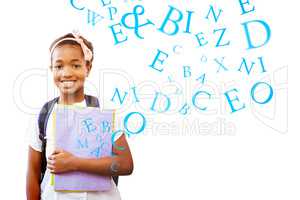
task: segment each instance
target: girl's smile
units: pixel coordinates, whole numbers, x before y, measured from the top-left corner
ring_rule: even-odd
[[[64,88],[70,88],[74,86],[76,81],[77,80],[62,80],[61,83],[62,84]]]

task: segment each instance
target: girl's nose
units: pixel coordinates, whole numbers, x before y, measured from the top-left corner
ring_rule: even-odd
[[[72,73],[72,68],[68,66],[67,66],[63,68],[62,76],[67,77],[72,76],[73,72]]]

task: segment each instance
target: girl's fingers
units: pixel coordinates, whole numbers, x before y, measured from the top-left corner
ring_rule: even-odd
[[[54,159],[49,159],[48,158],[47,163],[53,165],[55,163]]]
[[[52,154],[52,155],[62,153],[64,151],[61,149],[55,149],[53,153]]]
[[[54,174],[58,173],[57,169],[54,169],[56,168],[52,165],[47,165],[48,170],[49,168],[50,173]]]
[[[48,164],[47,167],[48,169],[53,170],[54,170],[54,166],[50,164]]]
[[[57,154],[54,155],[54,154],[51,155],[47,158],[50,160],[55,160],[57,156]]]

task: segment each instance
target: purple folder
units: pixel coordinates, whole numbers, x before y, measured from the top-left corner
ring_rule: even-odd
[[[99,108],[80,108],[68,106],[59,106],[55,111],[55,120],[54,124],[56,147],[69,152],[76,156],[86,158],[99,158],[109,156],[111,156],[112,147],[111,138],[114,114],[113,111],[105,111],[101,112]],[[111,189],[111,177],[88,173],[75,171],[76,172],[70,172],[54,175],[54,188],[58,191],[105,191]]]

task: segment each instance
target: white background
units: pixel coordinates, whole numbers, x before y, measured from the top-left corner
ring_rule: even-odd
[[[47,100],[58,95],[52,83],[51,74],[47,67],[49,63],[48,47],[55,38],[77,27],[95,45],[95,60],[92,73],[87,83],[87,91],[100,97],[105,107],[117,106],[110,102],[114,86],[129,90],[134,84],[142,102],[138,104],[132,104],[132,94],[120,110],[120,117],[132,110],[142,111],[147,118],[149,124],[144,134],[129,138],[135,165],[135,171],[130,177],[120,177],[119,188],[123,199],[202,199],[207,200],[282,199],[295,200],[300,198],[299,132],[296,124],[299,114],[297,89],[299,85],[297,59],[299,29],[297,23],[296,4],[291,1],[251,1],[257,11],[241,17],[238,0],[220,1],[201,1],[191,0],[187,2],[154,0],[141,2],[145,9],[145,16],[140,18],[142,23],[147,17],[155,22],[156,27],[141,28],[144,40],[137,39],[131,30],[123,30],[128,36],[128,41],[114,47],[111,33],[107,27],[114,23],[107,20],[93,26],[86,23],[86,11],[81,12],[72,8],[67,1],[52,0],[48,1],[27,0],[1,2],[1,87],[1,103],[2,107],[1,124],[0,156],[2,161],[0,165],[1,193],[6,199],[25,199],[25,180],[27,160],[26,130],[30,118],[38,112],[40,106]],[[172,37],[159,33],[157,30],[168,10],[168,5],[172,5],[182,10],[195,10],[195,21],[192,30],[196,33],[202,31],[207,33],[209,45],[203,49],[197,48],[197,44],[191,36],[182,34]],[[191,102],[191,96],[197,87],[195,79],[203,70],[209,73],[207,86],[216,93],[215,99],[206,103],[215,109],[207,113],[200,113],[194,109],[186,118],[176,112],[183,104],[184,100]],[[272,29],[272,38],[266,46],[252,51],[246,51],[245,36],[240,24],[246,20],[264,19]],[[149,109],[154,94],[157,90],[167,93],[174,90],[168,83],[167,75],[171,75],[183,89],[182,97],[172,97],[178,100],[178,106],[165,114],[152,114]],[[274,88],[275,96],[272,102],[264,107],[259,107],[251,102],[249,92],[253,84],[260,80],[269,80]],[[249,58],[265,57],[267,72],[262,74],[255,70],[251,76],[236,71],[243,55]],[[245,109],[231,115],[222,93],[231,88],[239,88],[240,99],[247,105]],[[159,73],[149,68],[157,48],[169,52],[170,57],[163,73]],[[231,45],[223,49],[212,48],[217,38],[212,34],[213,28],[227,27],[229,32],[225,37],[231,41]],[[225,12],[218,25],[205,19],[210,4],[221,7]],[[116,23],[124,12],[131,11],[139,1],[126,1],[116,0],[113,5],[118,7],[119,15],[115,20]],[[212,59],[224,55],[231,66],[230,71],[216,74],[217,67]],[[78,1],[89,8],[104,14],[104,9],[95,1]],[[182,65],[190,65],[194,73],[191,79],[183,79],[182,72]],[[172,49],[177,43],[185,47],[180,55],[172,55]],[[200,133],[198,129],[208,124],[218,126],[207,133]],[[212,60],[205,65],[199,61],[204,53]],[[232,134],[223,133],[230,123],[234,128]],[[107,73],[102,77],[105,68]]]

